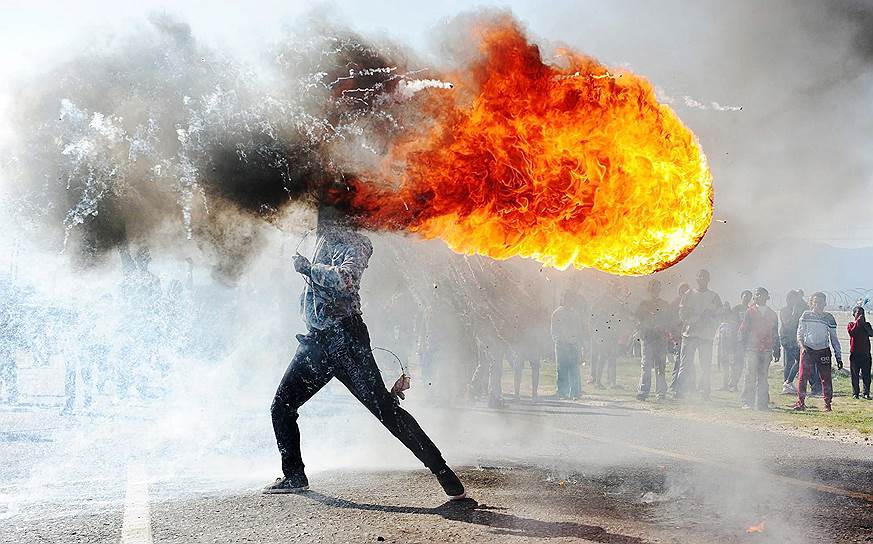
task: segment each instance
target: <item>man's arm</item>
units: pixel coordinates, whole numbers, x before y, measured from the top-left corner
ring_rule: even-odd
[[[774,311],[774,322],[772,326],[773,344],[773,357],[775,362],[779,362],[781,353],[781,343],[779,335],[779,320]]]
[[[747,309],[742,315],[741,321],[739,326],[738,333],[739,346],[745,349],[748,345],[748,338],[750,333],[751,323],[750,310]]]
[[[831,315],[831,321],[828,325],[828,333],[829,339],[834,351],[834,354],[838,364],[838,368],[842,368],[842,360],[841,347],[839,339],[837,335],[836,328],[836,323],[833,317]]]
[[[799,319],[798,326],[796,336],[797,343],[799,347],[803,348],[804,347],[802,338],[805,336],[806,330],[806,325],[803,320],[801,315],[801,318]]]

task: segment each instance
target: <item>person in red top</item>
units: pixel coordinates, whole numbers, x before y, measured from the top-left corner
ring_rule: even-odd
[[[758,410],[769,410],[768,370],[771,360],[779,361],[781,350],[778,332],[778,318],[775,312],[767,306],[770,294],[764,287],[755,289],[751,303],[743,316],[739,329],[739,348],[745,351],[745,363],[746,367],[743,390],[741,396],[743,409],[748,409],[754,404]]]
[[[871,347],[870,338],[873,334],[873,326],[866,320],[864,307],[856,306],[853,310],[854,321],[850,322],[847,327],[850,338],[850,367],[853,398],[858,399],[860,391],[859,382],[859,373],[863,383],[863,398],[871,400],[870,392],[871,378]]]

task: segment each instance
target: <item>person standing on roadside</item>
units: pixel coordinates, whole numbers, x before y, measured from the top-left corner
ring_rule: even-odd
[[[690,289],[690,285],[686,283],[681,283],[678,288],[678,296],[670,303],[670,318],[671,324],[668,336],[668,358],[672,363],[672,376],[669,388],[675,392],[677,387],[677,381],[680,362],[680,354],[682,331],[683,326],[679,314],[679,306],[683,297]]]
[[[783,353],[783,377],[784,381],[781,393],[791,395],[797,394],[797,389],[793,383],[799,371],[800,348],[797,342],[797,331],[800,317],[806,308],[799,291],[791,289],[786,296],[786,306],[779,311],[780,323],[780,341]]]
[[[853,310],[854,321],[850,322],[847,327],[850,338],[850,366],[852,390],[854,399],[859,399],[860,388],[859,377],[863,383],[863,398],[871,400],[870,392],[871,378],[871,349],[870,338],[873,334],[873,327],[866,319],[864,307],[856,306]]]
[[[768,373],[771,360],[780,361],[780,345],[778,331],[778,318],[775,312],[768,307],[769,293],[765,288],[759,287],[754,292],[752,302],[745,313],[739,328],[739,347],[744,354],[746,363],[744,383],[742,394],[742,407],[747,409],[753,406],[758,410],[769,411],[769,398]]]
[[[724,374],[723,389],[727,391],[737,392],[740,379],[741,379],[745,363],[745,357],[744,348],[739,345],[739,328],[745,314],[752,302],[753,293],[748,290],[741,291],[740,303],[735,306],[731,309],[731,313],[730,322],[733,327],[733,349],[731,353],[730,370]]]
[[[703,400],[709,400],[712,362],[712,346],[716,330],[719,324],[719,317],[722,307],[720,296],[709,289],[710,275],[707,270],[703,269],[698,272],[696,280],[698,287],[689,291],[680,302],[679,313],[683,323],[682,344],[680,351],[680,364],[676,394],[677,399],[685,397],[694,389],[696,379],[695,353],[699,361],[700,379],[696,386]]]
[[[669,303],[660,297],[661,283],[658,279],[652,279],[648,286],[649,297],[641,302],[636,312],[642,344],[641,357],[641,376],[637,400],[646,400],[651,390],[652,372],[655,374],[657,400],[665,400],[667,386],[665,377],[667,350],[667,338],[669,326]]]
[[[836,331],[836,321],[833,315],[825,310],[827,302],[826,294],[817,291],[811,298],[812,309],[804,312],[800,317],[797,335],[797,341],[801,348],[798,396],[794,409],[800,411],[805,410],[806,384],[807,377],[814,366],[818,369],[824,403],[824,411],[833,411],[831,406],[833,394],[832,383],[832,357],[831,346],[839,370],[843,367],[840,343]]]

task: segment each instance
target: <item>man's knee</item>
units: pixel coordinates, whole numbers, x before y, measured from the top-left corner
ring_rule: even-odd
[[[298,405],[287,398],[279,392],[277,392],[273,399],[270,409],[273,418],[280,417],[286,417],[291,416],[296,418],[299,405]]]

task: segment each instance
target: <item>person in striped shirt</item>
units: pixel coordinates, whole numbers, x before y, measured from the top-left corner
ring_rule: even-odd
[[[841,348],[836,329],[836,321],[833,315],[825,311],[827,301],[825,293],[820,292],[812,294],[811,301],[812,309],[804,312],[800,318],[797,333],[797,340],[801,349],[800,362],[800,375],[798,387],[798,399],[794,407],[795,411],[805,410],[806,384],[807,377],[814,367],[818,369],[821,383],[824,402],[824,411],[831,411],[831,406],[833,394],[831,361],[832,357],[831,346],[839,369],[843,368]]]

